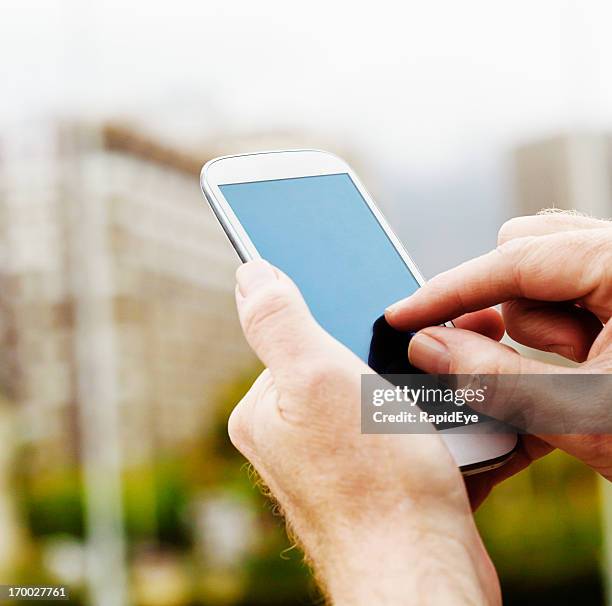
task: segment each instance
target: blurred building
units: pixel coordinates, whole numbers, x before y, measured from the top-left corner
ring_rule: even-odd
[[[575,209],[597,217],[607,218],[612,216],[612,136],[607,134],[587,133],[569,133],[526,144],[515,152],[516,178],[516,210],[521,214],[533,214],[544,208]]]
[[[255,363],[242,337],[233,306],[234,270],[238,261],[203,200],[198,181],[200,166],[217,150],[178,151],[143,134],[120,126],[93,127],[69,125],[55,128],[46,123],[38,128],[21,129],[2,138],[0,212],[0,320],[1,324],[0,379],[9,399],[19,404],[24,424],[42,463],[78,454],[80,424],[77,403],[91,402],[88,411],[117,408],[123,462],[137,461],[150,450],[187,445],[204,430],[218,386]]]
[[[88,594],[88,603],[112,606],[129,603],[131,581],[166,571],[172,578],[177,560],[157,553],[140,563],[138,552],[127,550],[129,517],[125,504],[132,471],[137,478],[139,539],[162,543],[155,471],[157,463],[177,459],[185,463],[218,440],[218,406],[228,407],[227,393],[240,397],[257,363],[242,337],[234,303],[234,272],[239,261],[200,192],[199,174],[202,164],[212,156],[254,150],[296,147],[294,135],[279,133],[235,138],[187,137],[160,121],[143,125],[61,123],[50,121],[15,125],[0,136],[0,390],[0,434],[15,438],[0,441],[0,524],[6,541],[0,553],[0,574],[15,573],[16,553],[30,566],[27,542],[50,533],[53,540],[43,545],[46,572],[65,583],[68,576]],[[172,500],[172,516],[197,517],[203,511],[207,527],[219,528],[213,545],[207,530],[206,554],[223,546],[233,566],[206,556],[207,580],[219,595],[243,590],[244,575],[238,569],[246,549],[242,529],[252,525],[248,507],[236,496],[211,509],[203,496],[191,510]],[[28,508],[21,504],[16,474],[35,480],[44,497],[32,506],[46,521],[35,530]],[[74,494],[80,503],[68,511],[69,522],[59,527],[49,518],[58,517]],[[76,492],[62,493],[61,475],[78,476]],[[50,485],[58,486],[58,510],[48,511]],[[179,541],[181,521],[173,526],[173,540]],[[60,540],[64,532],[73,536],[66,545]],[[74,574],[73,560],[79,560],[78,574]],[[219,574],[226,579],[219,594]],[[217,470],[201,469],[212,477]]]

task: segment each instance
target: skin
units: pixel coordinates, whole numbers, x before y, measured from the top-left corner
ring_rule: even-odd
[[[318,579],[332,604],[501,604],[498,579],[473,522],[472,509],[480,504],[494,485],[558,447],[579,458],[608,478],[612,477],[612,441],[606,436],[525,436],[518,454],[503,468],[464,480],[438,435],[363,435],[360,429],[360,375],[371,372],[357,357],[321,329],[312,317],[297,288],[286,275],[263,261],[253,261],[238,268],[236,298],[241,323],[249,344],[267,367],[229,418],[229,433],[233,443],[252,463],[280,505],[293,534],[298,538]],[[513,338],[527,346],[558,353],[580,363],[579,372],[612,372],[612,230],[609,223],[578,216],[548,215],[515,219],[503,225],[496,250],[442,274],[411,296],[386,310],[387,321],[399,329],[422,329],[412,340],[408,354],[412,363],[428,372],[473,373],[556,373],[568,370],[527,359],[498,342],[506,329]],[[456,328],[425,328],[455,318]],[[488,307],[502,303],[502,315]]]
[[[299,540],[316,575],[331,603],[355,606],[377,604],[501,604],[498,579],[476,529],[463,480],[446,447],[437,435],[363,435],[360,428],[360,377],[371,369],[317,325],[292,280],[264,261],[253,261],[238,268],[236,298],[241,323],[249,344],[267,367],[232,413],[228,424],[231,441],[251,462],[280,505],[293,534]]]
[[[399,329],[421,329],[411,342],[408,353],[411,363],[427,372],[466,374],[479,373],[549,374],[571,372],[567,368],[525,358],[496,340],[504,324],[508,334],[519,343],[539,350],[556,353],[579,364],[571,373],[611,373],[612,367],[612,223],[572,214],[557,213],[516,218],[504,224],[500,230],[496,249],[435,277],[412,296],[391,306],[386,312],[387,322]],[[556,447],[580,459],[608,479],[612,479],[612,438],[607,434],[595,435],[547,435],[523,437],[519,452],[515,458],[502,468],[468,479],[468,488],[474,508],[479,505],[494,485],[521,470]],[[502,314],[495,322],[490,315],[487,322],[498,325],[498,334],[476,334],[462,326],[460,330],[431,326],[463,314],[476,313],[495,304],[502,304]],[[537,403],[543,410],[559,413],[565,403],[548,400]]]

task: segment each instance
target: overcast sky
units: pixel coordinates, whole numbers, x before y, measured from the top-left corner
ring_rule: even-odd
[[[506,196],[499,175],[499,159],[517,143],[567,129],[612,129],[612,38],[610,34],[612,4],[605,1],[519,0],[500,2],[488,0],[408,2],[381,0],[374,2],[320,0],[160,1],[21,0],[4,9],[0,24],[1,122],[37,115],[136,116],[181,142],[201,138],[209,131],[238,133],[273,128],[323,133],[327,139],[346,143],[380,175],[404,175],[418,183],[443,178],[450,183],[459,173],[476,184],[475,196]]]

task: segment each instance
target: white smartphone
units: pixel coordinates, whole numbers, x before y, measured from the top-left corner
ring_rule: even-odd
[[[417,289],[425,281],[365,188],[346,162],[331,153],[314,150],[288,150],[226,156],[209,161],[200,172],[202,190],[229,239],[243,262],[262,256],[289,275],[299,287],[315,318],[330,334],[344,344],[379,373],[412,372],[406,357],[409,334],[392,330],[381,317],[386,307]],[[475,473],[500,466],[512,455],[517,443],[517,435],[508,433],[495,433],[485,426],[493,420],[474,425],[444,429],[440,432],[463,474]],[[383,342],[383,347],[372,348],[374,341]]]

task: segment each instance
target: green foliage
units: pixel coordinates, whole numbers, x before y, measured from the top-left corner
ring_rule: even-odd
[[[581,584],[586,579],[596,580],[599,576],[602,540],[599,511],[600,506],[596,475],[582,464],[561,452],[554,452],[496,488],[476,515],[476,520],[487,548],[505,586],[530,587],[534,592],[539,587],[551,594],[559,585]]]
[[[123,478],[124,496],[123,503],[126,535],[131,542],[140,541],[155,542],[178,547],[188,547],[190,543],[189,528],[185,521],[185,513],[191,490],[190,484],[180,460],[158,460],[151,466],[145,466],[133,469],[125,473]]]
[[[77,470],[62,470],[47,472],[41,475],[21,478],[21,483],[20,499],[23,513],[26,519],[31,533],[35,536],[42,536],[56,534],[65,534],[80,538],[84,536],[84,512],[81,485]]]
[[[149,543],[181,553],[195,581],[200,576],[192,538],[191,505],[204,495],[220,493],[245,505],[253,515],[260,539],[237,567],[244,584],[242,606],[321,603],[300,550],[290,548],[282,520],[274,514],[274,507],[261,490],[243,457],[234,449],[227,435],[227,419],[233,407],[243,396],[261,369],[257,369],[223,387],[214,406],[213,419],[199,442],[171,452],[158,452],[151,464],[127,470],[123,474],[125,529],[130,544]],[[601,600],[600,566],[602,542],[599,514],[600,498],[596,476],[584,466],[562,453],[555,452],[496,488],[476,515],[477,523],[500,577],[506,604],[576,603],[588,598],[594,604]],[[84,509],[79,468],[18,474],[20,508],[37,545],[48,535],[65,534],[82,539],[84,532]],[[29,568],[41,566],[39,549],[33,550]],[[45,574],[30,571],[23,578],[32,582]]]

